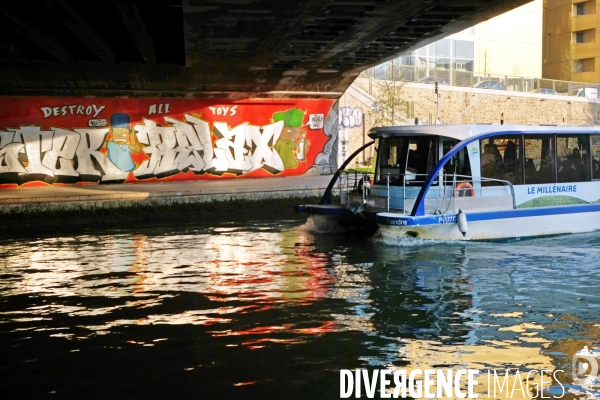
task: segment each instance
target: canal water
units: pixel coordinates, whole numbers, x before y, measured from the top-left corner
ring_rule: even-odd
[[[504,373],[508,368],[511,387],[531,370],[546,370],[543,396],[560,396],[564,389],[565,398],[596,398],[599,383],[593,376],[575,383],[571,374],[573,357],[578,350],[600,346],[600,232],[512,243],[437,243],[415,240],[387,243],[358,233],[316,232],[307,220],[275,220],[143,227],[40,236],[32,235],[0,240],[0,398],[205,399],[236,398],[334,399],[340,397],[340,370],[474,369]],[[535,393],[533,382],[541,380],[534,372],[526,389],[495,398],[527,398]],[[485,376],[481,371],[479,398],[488,398]]]

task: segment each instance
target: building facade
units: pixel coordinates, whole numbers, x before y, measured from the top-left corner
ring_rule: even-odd
[[[438,68],[460,70],[472,72],[475,70],[474,59],[474,27],[466,30],[418,49],[400,57],[400,64],[425,68]]]
[[[600,20],[597,16],[597,0],[544,0],[543,7],[543,78],[595,83],[600,82],[600,48],[599,44]]]
[[[542,77],[542,14],[543,4],[542,0],[536,0],[458,33],[407,54],[400,57],[400,64],[420,67],[444,69],[477,73],[481,75],[496,75],[519,76],[538,78]]]

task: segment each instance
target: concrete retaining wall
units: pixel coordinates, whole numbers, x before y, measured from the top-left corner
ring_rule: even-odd
[[[122,226],[134,223],[159,222],[181,223],[199,221],[231,221],[258,218],[289,218],[294,216],[294,205],[319,202],[332,176],[299,177],[260,179],[247,179],[237,182],[230,180],[224,181],[110,185],[91,185],[62,187],[50,186],[38,188],[21,188],[0,190],[0,225],[5,231],[19,227],[33,227],[37,230],[45,227],[70,226],[83,226],[91,228],[101,225]]]
[[[167,196],[133,200],[132,199],[84,201],[24,203],[20,204],[7,204],[0,207],[1,226],[5,228],[33,227],[37,230],[49,227],[82,225],[91,228],[101,225],[126,226],[131,223],[156,222],[230,221],[238,219],[245,220],[260,217],[271,217],[288,218],[293,216],[294,205],[319,202],[324,190],[296,190],[268,192],[187,196]]]

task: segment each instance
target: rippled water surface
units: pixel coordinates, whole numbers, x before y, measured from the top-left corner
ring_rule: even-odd
[[[327,399],[340,397],[340,369],[424,368],[532,369],[565,370],[557,375],[568,394],[563,398],[599,396],[594,381],[574,386],[571,377],[571,360],[577,349],[600,346],[600,233],[577,235],[507,244],[407,242],[391,244],[356,234],[314,233],[302,220],[150,228],[99,232],[70,236],[20,238],[0,241],[0,398],[76,398],[131,399],[178,398],[262,398]],[[561,393],[556,379],[549,378],[548,393]]]

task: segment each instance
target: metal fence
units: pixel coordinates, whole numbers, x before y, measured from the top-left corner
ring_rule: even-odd
[[[481,88],[488,88],[522,92],[535,92],[549,94],[569,95],[581,97],[593,97],[597,98],[600,93],[600,84],[547,79],[493,74],[485,74],[466,71],[404,65],[393,62],[389,62],[361,72],[361,77],[380,80],[395,80],[407,82],[433,83],[437,81],[439,85],[448,85],[462,87],[473,87],[479,84]],[[491,82],[488,84],[480,82]]]

